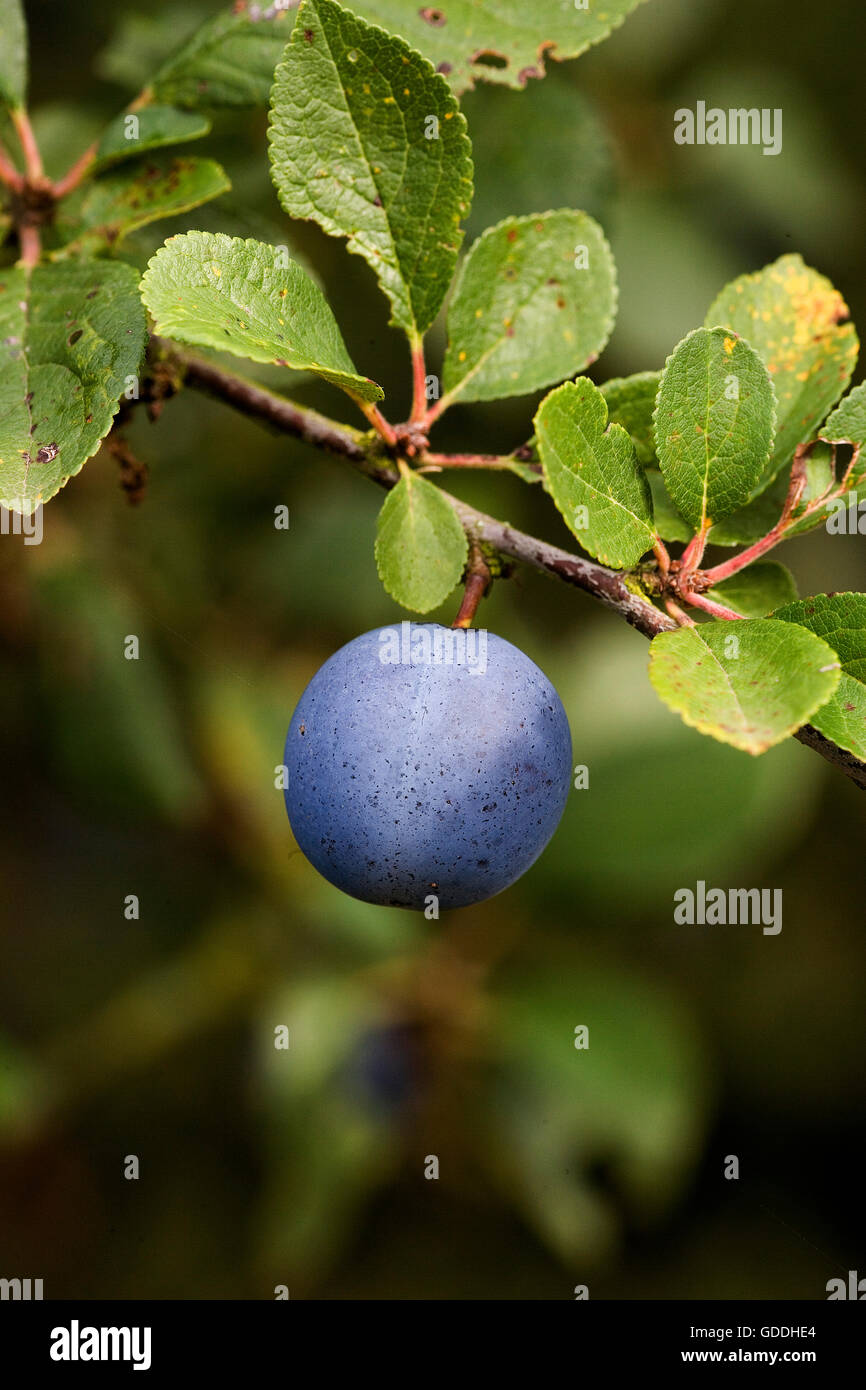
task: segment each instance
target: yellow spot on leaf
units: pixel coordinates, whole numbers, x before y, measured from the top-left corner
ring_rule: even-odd
[[[729,357],[732,353],[736,344],[736,340],[727,336],[724,340],[724,348],[725,352]]]

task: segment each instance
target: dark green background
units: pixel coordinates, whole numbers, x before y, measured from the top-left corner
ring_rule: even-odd
[[[579,1282],[596,1298],[824,1298],[827,1280],[863,1266],[864,1057],[863,794],[793,741],[756,761],[687,730],[650,692],[645,641],[580,595],[526,571],[496,586],[482,620],[528,652],[561,689],[590,790],[574,793],[559,833],[540,863],[507,894],[438,922],[350,902],[324,883],[296,852],[273,778],[289,716],[305,683],[331,651],[358,632],[405,616],[381,590],[372,556],[378,490],[343,466],[190,393],[168,404],[158,425],[137,417],[129,438],[152,472],[144,503],[129,508],[105,451],[46,509],[44,545],[0,544],[0,726],[4,732],[0,1026],[0,1276],[43,1277],[46,1297],[270,1297],[281,1282],[298,1298],[569,1298]],[[803,0],[650,0],[607,44],[519,94],[488,88],[465,98],[479,176],[470,234],[510,212],[584,206],[603,221],[620,268],[620,319],[595,378],[658,367],[728,279],[794,249],[832,278],[866,331],[861,65],[866,19],[852,6]],[[228,199],[123,248],[140,265],[169,232],[199,225],[291,244],[320,274],[358,367],[384,383],[394,419],[409,400],[404,348],[366,266],[313,228],[288,225],[269,183],[262,111],[218,118],[207,151],[223,161],[235,184]],[[148,45],[194,21],[193,10],[137,12],[137,31],[106,54],[118,7],[70,1],[28,6],[33,39],[33,109],[52,172],[57,174],[151,71]],[[675,146],[673,110],[697,102],[784,108],[784,152]],[[702,878],[714,886],[782,888],[784,928],[675,926],[672,893]],[[866,588],[866,541],[818,533],[784,551],[803,592]],[[450,476],[446,484],[483,508],[565,545],[570,539],[544,495],[512,478]],[[436,438],[443,448],[508,449],[528,437],[535,400],[453,410]],[[296,397],[334,414],[348,409],[335,391],[301,378]],[[273,1050],[273,1027],[290,1026],[291,1051]],[[141,660],[122,660],[127,633],[141,637]],[[141,921],[123,919],[128,893],[141,896]],[[140,1181],[123,1180],[125,1155],[140,1156]],[[439,1155],[440,1182],[423,1179],[425,1155]],[[571,1046],[579,1023],[590,1024],[590,1051]],[[274,531],[277,505],[290,506],[291,530]],[[740,1181],[722,1178],[728,1154],[740,1156]],[[444,347],[440,329],[430,339],[434,368]]]

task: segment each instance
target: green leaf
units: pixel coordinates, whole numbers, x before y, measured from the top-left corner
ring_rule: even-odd
[[[789,473],[785,470],[745,508],[728,517],[712,531],[711,542],[718,545],[747,545],[764,536],[780,517],[789,486]],[[856,447],[866,444],[866,381],[852,390],[831,414],[819,431],[820,440],[838,444],[849,443]],[[806,463],[807,485],[800,499],[798,512],[832,486],[835,477],[831,450],[819,442],[811,451]],[[853,465],[847,490],[856,494],[855,505],[860,498],[858,488],[866,495],[866,449]],[[825,524],[832,511],[825,507],[791,528],[788,533],[789,539]],[[846,495],[843,500],[846,507],[851,499]]]
[[[828,280],[804,264],[800,255],[788,254],[755,274],[741,276],[726,287],[712,304],[705,319],[705,327],[726,326],[745,337],[762,358],[773,380],[777,403],[777,430],[773,452],[757,485],[765,487],[791,459],[797,444],[810,438],[815,429],[849,382],[859,350],[857,338],[846,303]]]
[[[657,468],[648,468],[645,473],[651,490],[654,527],[657,535],[664,541],[687,542],[692,538],[693,532],[676,509],[667,490],[664,479]]]
[[[381,387],[357,374],[332,313],[320,290],[300,267],[290,260],[282,267],[280,250],[254,241],[203,232],[193,232],[171,238],[151,259],[142,281],[142,295],[160,333],[194,345],[225,351],[250,360],[310,371],[368,402],[382,398]]]
[[[106,128],[99,143],[93,173],[127,159],[136,157],[148,150],[200,138],[210,132],[211,122],[207,117],[167,106],[147,106],[137,113],[122,112]]]
[[[468,211],[472,189],[471,147],[464,118],[444,79],[435,74],[428,62],[402,42],[367,24],[329,0],[302,0],[291,41],[275,74],[269,135],[272,175],[283,208],[290,216],[314,220],[330,235],[348,238],[348,250],[363,257],[372,266],[391,304],[392,319],[412,337],[424,332],[435,318],[451,280],[462,236],[459,224]]]
[[[831,697],[840,679],[839,659],[829,646],[813,634],[770,618],[705,623],[659,634],[650,645],[650,679],[661,699],[693,728],[753,754],[759,754],[797,730]]]
[[[580,761],[590,769],[592,815],[578,797],[571,797],[560,829],[545,854],[546,879],[566,897],[578,882],[587,915],[596,907],[635,913],[648,901],[669,901],[675,887],[703,878],[708,882],[727,879],[733,864],[757,864],[778,858],[801,842],[802,827],[815,812],[814,798],[823,779],[821,759],[806,756],[790,739],[756,759],[712,738],[698,737],[657,698],[648,698],[647,653],[624,623],[596,623],[581,635],[580,660],[576,663],[565,651],[546,657],[549,673],[566,706],[572,728],[580,731]],[[641,819],[640,832],[629,840],[629,874],[624,874],[621,842],[624,807],[642,805],[648,784],[667,788],[664,816]]]
[[[806,485],[794,510],[795,520],[786,532],[786,538],[790,539],[828,524],[828,519],[841,509],[846,508],[852,499],[856,503],[858,485],[862,485],[864,477],[864,466],[853,468],[849,488],[840,500],[817,507],[809,516],[801,516],[809,504],[813,503],[830,490],[836,491],[833,452],[830,445],[819,441],[811,450],[805,465]],[[785,474],[786,485],[790,481]]]
[[[814,596],[782,607],[773,614],[774,619],[798,624],[815,634],[831,646],[840,660],[842,671],[838,687],[828,700],[812,717],[811,723],[826,737],[854,754],[859,760],[866,761],[866,595],[857,592]]]
[[[272,6],[253,18],[249,12],[224,12],[207,22],[159,69],[150,86],[153,99],[162,104],[193,108],[263,106],[267,103],[275,67],[283,51],[291,29],[291,17],[283,10],[278,11]]]
[[[787,567],[775,562],[758,562],[717,585],[707,593],[707,597],[731,608],[748,618],[760,618],[769,614],[775,609],[796,599],[797,591],[793,577]]]
[[[563,385],[545,397],[534,420],[547,486],[568,527],[588,552],[604,563],[619,568],[631,567],[652,547],[654,539],[650,490],[627,432],[619,425],[608,425],[607,408],[601,392],[585,377]]]
[[[0,0],[0,101],[13,108],[24,107],[26,97],[28,57],[27,48],[27,28],[21,0]]]
[[[525,87],[529,79],[544,77],[547,56],[560,61],[578,56],[615,30],[642,0],[606,0],[578,9],[568,0],[535,0],[530,6],[523,0],[448,0],[440,6],[418,6],[402,0],[353,0],[354,8],[367,19],[403,36],[426,56],[445,75],[458,94],[480,81],[503,83],[512,87]]]
[[[452,508],[437,487],[418,475],[405,470],[400,480],[387,496],[378,520],[375,553],[379,575],[387,592],[405,607],[420,613],[429,612],[445,600],[461,578],[466,561],[468,546],[465,533]]]
[[[28,514],[55,495],[96,451],[110,427],[122,392],[138,370],[147,332],[133,268],[117,263],[78,261],[55,265],[0,270],[0,493],[6,506]]]
[[[779,520],[788,490],[789,475],[783,472],[762,492],[743,507],[736,510],[713,527],[710,538],[713,545],[726,546],[749,545],[764,536]]]
[[[837,491],[836,483],[847,470],[847,477],[843,491],[807,516],[795,521],[786,534],[790,539],[825,525],[830,534],[862,534],[860,504],[866,500],[866,417],[866,383],[862,383],[851,391],[827,419],[820,431],[820,441],[813,446],[806,461],[807,483],[794,516],[805,510],[807,505],[831,489]],[[834,465],[832,445],[851,444],[855,454],[849,462]]]
[[[529,393],[577,374],[598,356],[612,331],[616,304],[615,270],[609,246],[596,222],[584,212],[558,211],[505,220],[476,240],[459,273],[448,315],[449,342],[443,370],[444,397],[466,401],[488,400]]]
[[[866,444],[866,382],[863,382],[849,392],[827,419],[819,432],[821,439],[833,443],[847,442],[856,445]]]
[[[866,457],[862,466],[855,465],[842,499],[816,508],[807,516],[803,514],[808,507],[835,487],[835,472],[831,445],[818,441],[811,449],[805,461],[806,484],[794,511],[794,522],[786,529],[786,539],[792,539],[825,525],[837,512],[846,510],[852,500],[856,507],[859,487],[865,496],[863,485],[866,474]],[[714,528],[711,537],[713,544],[748,545],[765,535],[780,518],[790,484],[790,473],[786,471],[778,476],[769,487],[744,509],[725,519],[720,528]]]
[[[72,254],[96,254],[107,248],[115,248],[131,233],[153,222],[188,211],[227,192],[232,187],[223,169],[214,161],[183,156],[156,161],[148,159],[119,173],[106,175],[89,185],[57,227],[66,238],[63,247],[53,255],[63,257]]]
[[[607,381],[600,388],[607,404],[610,422],[622,425],[632,438],[638,460],[644,466],[656,464],[656,454],[653,416],[662,373],[657,371],[647,371],[624,378],[614,378]]]
[[[654,425],[660,466],[674,504],[696,532],[739,507],[752,496],[765,468],[773,435],[774,411],[773,388],[764,364],[750,346],[724,328],[696,330],[683,339],[666,363],[658,394]]]

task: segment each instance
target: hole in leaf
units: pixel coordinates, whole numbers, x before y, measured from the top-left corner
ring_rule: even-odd
[[[508,67],[509,60],[506,56],[491,50],[483,50],[476,53],[471,61],[475,64],[497,69],[504,69]]]

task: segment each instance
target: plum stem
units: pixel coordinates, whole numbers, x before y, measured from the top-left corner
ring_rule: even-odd
[[[455,629],[471,627],[481,599],[488,593],[492,582],[491,572],[480,546],[476,539],[469,537],[469,555],[465,572],[465,590],[457,616],[451,626]]]

